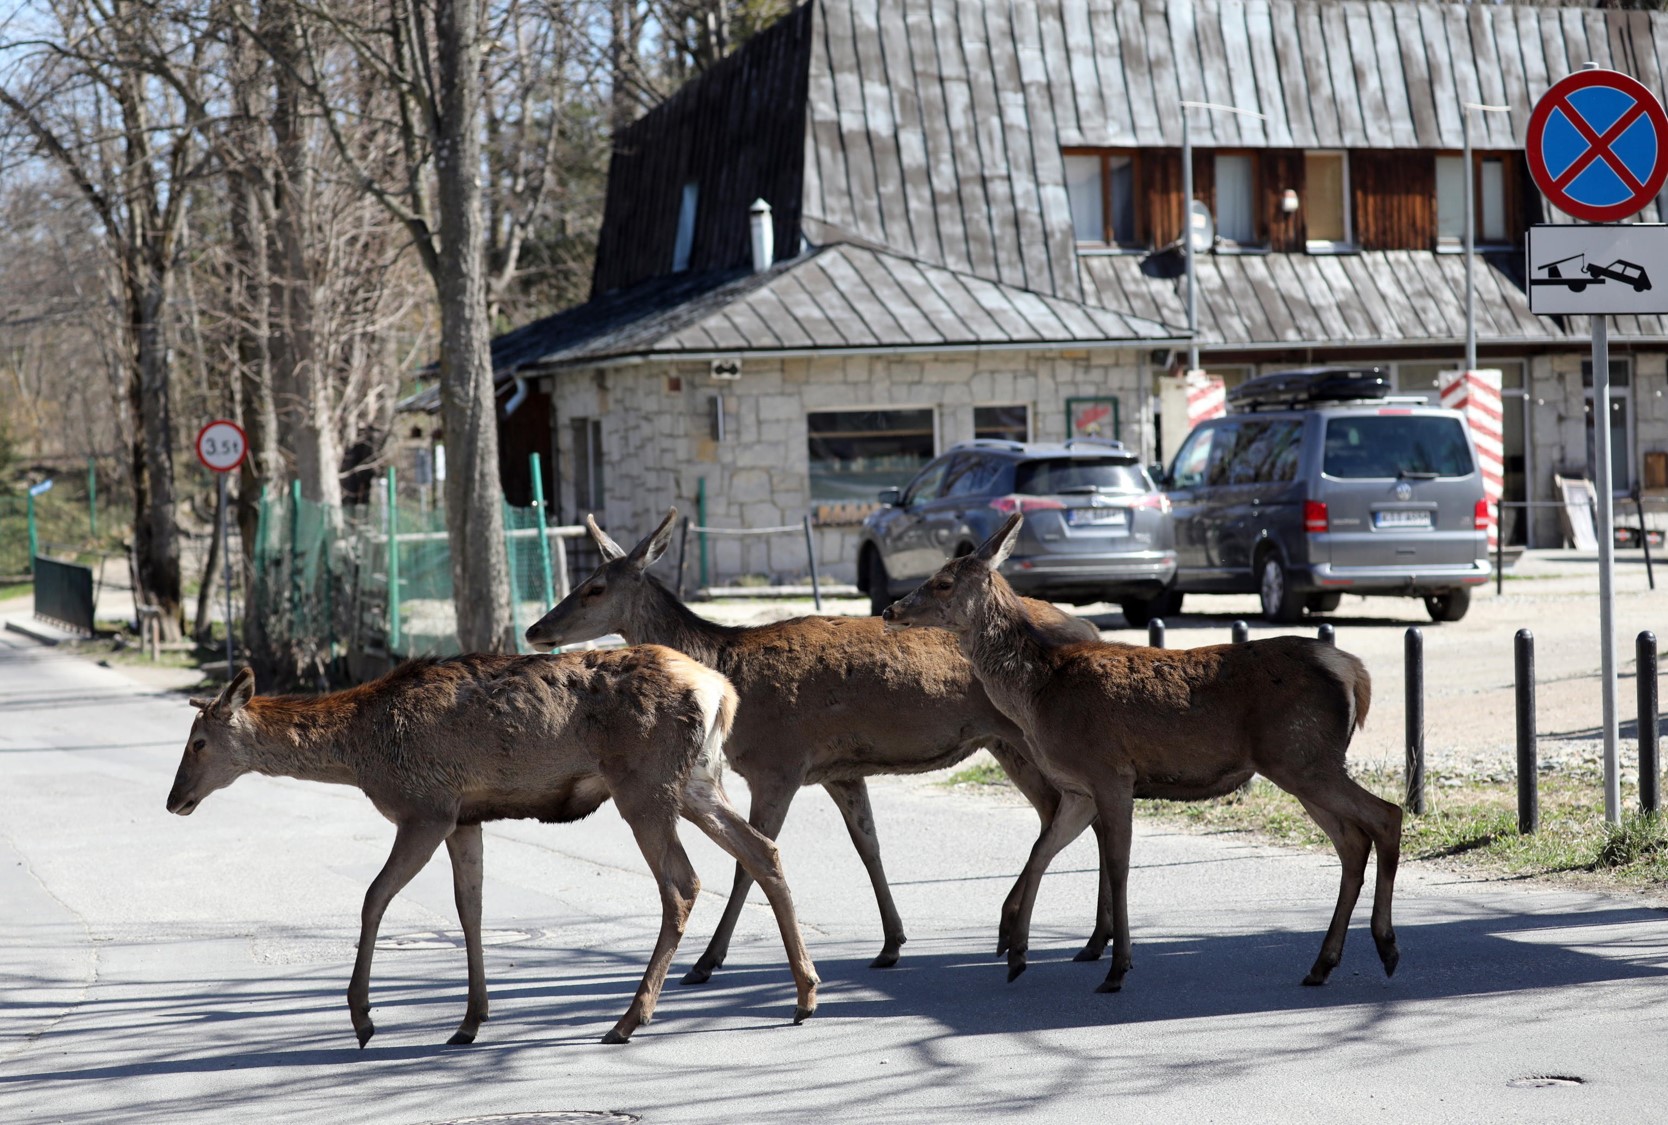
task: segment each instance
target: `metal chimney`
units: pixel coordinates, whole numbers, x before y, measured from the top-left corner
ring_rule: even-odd
[[[761,198],[754,201],[750,208],[750,225],[753,268],[755,273],[768,271],[774,260],[774,233],[771,206]]]

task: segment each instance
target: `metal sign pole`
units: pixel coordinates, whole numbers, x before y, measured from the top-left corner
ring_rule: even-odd
[[[221,547],[224,560],[226,611],[225,617],[227,670],[228,680],[234,673],[232,590],[232,568],[229,539],[228,473],[222,472],[218,474],[219,479],[220,525]]]
[[[1182,213],[1183,227],[1182,234],[1186,280],[1186,327],[1189,335],[1188,354],[1188,371],[1195,370],[1199,365],[1195,255],[1193,229],[1193,165],[1189,121],[1190,106],[1184,102],[1181,107],[1182,161],[1183,194]]]
[[[1615,676],[1613,561],[1614,548],[1607,315],[1592,316],[1593,414],[1597,511],[1596,516],[1599,559],[1603,757],[1605,777],[1605,816],[1608,823],[1620,823],[1620,786],[1617,757],[1617,688]]]

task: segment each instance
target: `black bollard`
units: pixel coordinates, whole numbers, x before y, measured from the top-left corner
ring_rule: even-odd
[[[1335,630],[1333,625],[1329,624],[1323,624],[1318,627],[1317,639],[1323,643],[1330,645],[1335,645]]]
[[[1528,629],[1520,629],[1515,636],[1516,715],[1517,747],[1518,824],[1520,834],[1532,834],[1538,830],[1538,761],[1536,719],[1536,694],[1533,633]]]
[[[1148,643],[1151,648],[1165,648],[1165,624],[1162,619],[1156,618],[1150,621],[1148,625]]]
[[[1642,631],[1636,639],[1637,675],[1637,715],[1639,746],[1639,787],[1641,808],[1644,813],[1655,813],[1659,807],[1659,760],[1658,678],[1657,644],[1653,631]]]
[[[1237,620],[1232,623],[1231,630],[1231,639],[1232,643],[1246,643],[1249,639],[1249,628],[1247,623],[1243,620]]]
[[[1405,636],[1406,723],[1406,757],[1405,768],[1406,790],[1404,806],[1412,814],[1421,815],[1426,811],[1425,788],[1425,759],[1423,694],[1424,672],[1422,634],[1418,627],[1408,627]]]

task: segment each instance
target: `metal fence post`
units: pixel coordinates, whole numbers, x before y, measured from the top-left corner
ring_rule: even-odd
[[[811,516],[808,512],[803,519],[809,564],[814,603],[816,610],[820,613],[823,607],[821,598]]]
[[[699,553],[699,590],[706,590],[709,585],[709,577],[707,543],[707,538],[704,532],[700,532],[698,541]],[[697,478],[696,507],[696,525],[702,528],[708,527],[707,520],[705,478]]]
[[[1538,830],[1538,757],[1536,715],[1536,694],[1533,632],[1528,629],[1520,629],[1515,636],[1516,720],[1517,746],[1518,827],[1520,834],[1532,834]]]
[[[35,559],[39,553],[36,521],[35,514],[35,492],[31,489],[27,496],[27,532],[29,555],[29,572],[32,578],[36,572]]]
[[[1317,633],[1317,639],[1321,642],[1330,645],[1335,645],[1335,629],[1333,625],[1329,624],[1323,624],[1319,626]]]
[[[390,656],[394,656],[401,643],[401,623],[397,502],[396,470],[391,466],[387,470],[386,486],[387,494],[387,527],[388,549],[387,567],[388,599],[388,647]]]
[[[545,601],[547,608],[556,605],[550,545],[548,540],[540,454],[532,451],[530,458],[533,503],[535,507]]]
[[[1503,521],[1504,509],[1503,502],[1496,502],[1495,530],[1496,534],[1495,566],[1496,578],[1496,592],[1498,597],[1503,594],[1503,562],[1504,532]]]
[[[1247,643],[1249,639],[1249,626],[1244,620],[1235,620],[1231,626],[1231,643]]]
[[[90,455],[87,462],[88,468],[88,496],[90,537],[96,539],[98,535],[96,505],[97,507],[97,485],[96,460]]]
[[[289,531],[289,559],[291,634],[292,641],[301,634],[300,615],[299,521],[301,501],[301,483],[298,479],[292,482]]]
[[[1158,617],[1148,622],[1148,643],[1151,648],[1165,648],[1165,622]]]
[[[1658,661],[1656,636],[1650,631],[1641,631],[1636,640],[1636,675],[1639,751],[1639,789],[1641,808],[1644,813],[1655,813],[1659,807],[1659,775]]]
[[[1639,519],[1639,528],[1640,540],[1646,566],[1649,590],[1655,590],[1653,561],[1650,553],[1649,536],[1644,514],[1642,494],[1639,486],[1635,485],[1633,491],[1633,497]]]
[[[1406,760],[1405,765],[1406,787],[1404,806],[1410,812],[1421,816],[1426,810],[1423,688],[1424,672],[1422,634],[1418,627],[1408,627],[1405,637],[1406,721]]]

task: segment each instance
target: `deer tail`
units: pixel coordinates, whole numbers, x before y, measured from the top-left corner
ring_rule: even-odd
[[[1313,650],[1320,667],[1344,690],[1346,712],[1346,735],[1353,735],[1354,731],[1364,728],[1371,701],[1371,678],[1365,666],[1358,658],[1333,646],[1317,642]]]
[[[721,778],[725,765],[723,746],[730,733],[738,705],[738,696],[731,682],[724,675],[676,653],[680,657],[674,667],[692,693],[700,713],[701,747],[696,768],[715,781]]]

